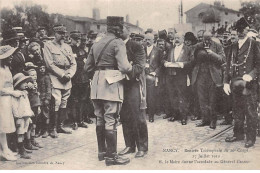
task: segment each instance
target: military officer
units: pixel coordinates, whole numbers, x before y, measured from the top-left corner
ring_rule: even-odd
[[[53,128],[50,134],[50,136],[55,138],[58,137],[56,132],[69,134],[73,132],[63,127],[63,124],[67,117],[66,113],[67,101],[70,95],[72,86],[71,79],[74,75],[76,71],[77,66],[75,58],[73,55],[71,48],[68,44],[64,43],[65,33],[67,32],[65,27],[61,25],[55,25],[53,28],[55,35],[55,39],[50,42],[46,42],[43,50],[44,56],[44,60],[46,64],[47,69],[48,69],[52,84],[52,96],[55,101],[55,109],[53,117]],[[57,130],[57,125],[59,122],[58,128]]]
[[[232,142],[240,140],[244,140],[244,121],[246,118],[246,140],[245,147],[248,148],[253,146],[256,140],[257,114],[257,79],[259,71],[260,65],[260,48],[258,43],[253,39],[247,36],[248,31],[252,20],[246,17],[242,17],[241,19],[236,22],[235,28],[238,34],[238,42],[237,42],[226,48],[227,56],[226,70],[224,74],[224,91],[228,96],[232,92],[233,113],[234,121],[235,121],[234,128],[234,133],[232,137],[227,137],[225,142]],[[243,93],[236,85],[240,83],[246,90],[243,89]]]
[[[132,70],[132,66],[127,59],[126,48],[125,44],[121,38],[123,31],[123,17],[107,16],[107,35],[93,45],[88,56],[84,69],[89,75],[93,76],[91,88],[91,98],[93,102],[95,113],[97,117],[96,132],[98,144],[98,158],[101,162],[106,157],[105,161],[107,166],[112,165],[120,165],[129,163],[131,161],[127,158],[122,158],[117,155],[117,130],[116,125],[118,116],[120,111],[124,96],[123,95],[123,85],[122,81],[124,74],[129,72]]]

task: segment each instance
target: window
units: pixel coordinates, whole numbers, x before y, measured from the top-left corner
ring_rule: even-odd
[[[228,12],[225,12],[225,15],[228,15]]]
[[[237,14],[238,17],[240,17],[240,14]]]
[[[97,29],[100,30],[100,25],[97,25]]]

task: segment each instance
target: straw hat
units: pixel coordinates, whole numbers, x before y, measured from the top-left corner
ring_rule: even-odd
[[[1,46],[0,49],[0,59],[4,59],[12,55],[17,48],[14,48],[9,45],[5,45],[7,46]]]
[[[26,76],[22,73],[17,73],[17,74],[13,76],[13,78],[14,88],[18,86],[20,84],[24,82],[28,82],[33,80],[32,79],[30,76]]]

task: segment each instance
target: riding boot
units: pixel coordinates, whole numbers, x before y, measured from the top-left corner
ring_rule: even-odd
[[[98,146],[98,157],[99,161],[101,161],[105,159],[106,150],[105,135],[105,127],[103,126],[96,126],[96,131]]]
[[[116,129],[114,130],[106,130],[105,132],[107,147],[106,155],[106,159],[105,161],[107,166],[114,165],[125,165],[129,163],[130,161],[130,159],[128,158],[119,157],[117,154],[117,133]]]
[[[55,111],[53,117],[53,126],[51,130],[50,135],[52,138],[58,138],[57,130],[58,120],[58,111]]]
[[[73,132],[70,130],[65,128],[64,126],[64,122],[67,118],[67,112],[66,108],[60,108],[59,115],[59,119],[58,117],[59,123],[57,131],[59,133],[71,134]]]

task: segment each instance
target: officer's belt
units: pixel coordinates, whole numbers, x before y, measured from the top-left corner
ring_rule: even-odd
[[[95,70],[117,70],[115,67],[111,66],[100,66],[95,68],[97,69]]]

